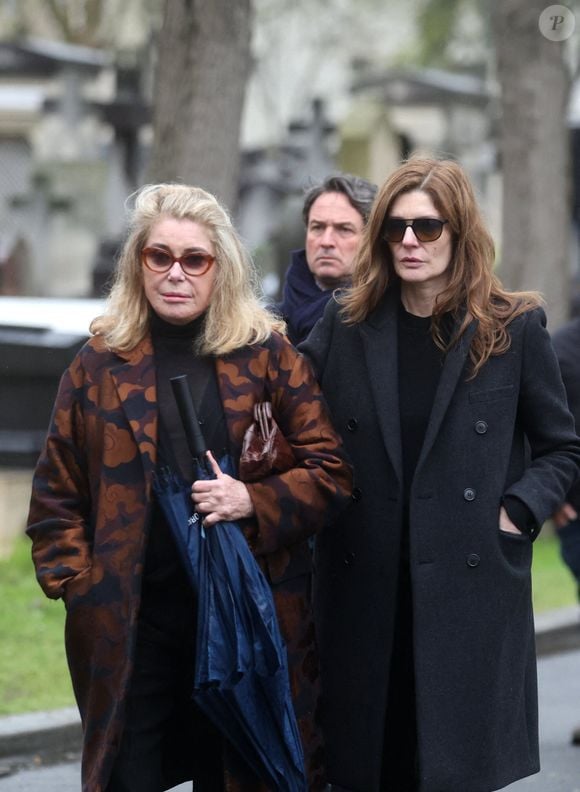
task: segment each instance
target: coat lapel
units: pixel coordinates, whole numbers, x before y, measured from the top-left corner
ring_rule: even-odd
[[[399,293],[398,289],[393,288],[388,290],[384,300],[360,327],[368,369],[371,373],[371,390],[386,449],[397,476],[402,484],[402,458],[400,424],[398,368],[398,336],[397,325]],[[466,362],[470,345],[477,323],[473,320],[458,343],[451,348],[445,358],[418,465],[419,467],[428,454],[437,435],[458,383]]]
[[[156,378],[152,342],[148,336],[128,353],[120,353],[124,361],[112,369],[111,373],[116,386],[120,404],[127,418],[141,457],[148,486],[156,465],[157,428],[158,424],[157,405]]]
[[[458,384],[461,375],[465,367],[471,341],[477,325],[475,319],[467,328],[460,339],[447,353],[444,360],[443,367],[436,392],[420,456],[417,465],[417,470],[428,454],[437,436],[442,422]]]
[[[387,453],[400,483],[402,484],[402,458],[400,424],[398,373],[397,307],[399,298],[398,289],[390,289],[385,298],[365,322],[360,325],[360,331],[363,342],[367,366],[370,376],[371,391],[375,404],[375,408]]]

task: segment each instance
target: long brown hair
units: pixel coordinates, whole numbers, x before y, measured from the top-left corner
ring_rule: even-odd
[[[353,274],[352,286],[338,297],[346,323],[353,324],[364,321],[377,306],[387,289],[398,281],[388,243],[383,238],[383,224],[393,204],[401,194],[418,190],[428,194],[442,218],[446,219],[453,238],[452,257],[449,267],[449,283],[437,297],[432,318],[432,331],[435,343],[446,352],[462,335],[473,320],[478,320],[469,351],[473,377],[490,356],[505,353],[511,344],[507,327],[511,320],[543,303],[537,292],[509,292],[503,288],[493,269],[495,252],[493,240],[485,225],[471,185],[465,171],[454,161],[414,157],[405,162],[392,173],[380,188],[363,235]],[[445,337],[441,323],[444,314],[450,314],[456,321],[456,331],[450,339]]]

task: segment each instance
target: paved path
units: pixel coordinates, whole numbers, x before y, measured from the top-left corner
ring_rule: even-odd
[[[80,765],[75,762],[55,766],[23,771],[4,779],[0,778],[0,791],[5,792],[80,792]],[[174,792],[191,792],[191,783],[186,783],[173,788]]]
[[[541,658],[539,662],[541,747],[542,770],[539,774],[515,783],[506,788],[506,792],[580,792],[580,747],[571,746],[569,740],[572,729],[580,725],[580,650]],[[80,792],[79,763],[72,762],[56,766],[27,770],[0,780],[0,792]],[[191,792],[191,784],[184,784],[174,788],[175,792]]]
[[[539,676],[541,764],[542,768],[540,773],[512,784],[506,788],[507,792],[580,792],[580,746],[571,746],[570,735],[573,728],[580,726],[580,652],[578,650],[540,659],[538,667]]]

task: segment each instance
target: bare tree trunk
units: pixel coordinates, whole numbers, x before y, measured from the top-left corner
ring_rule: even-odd
[[[165,0],[165,16],[159,39],[156,72],[154,106],[154,141],[148,176],[149,181],[179,181],[200,186],[212,192],[233,211],[237,195],[240,156],[239,145],[240,124],[246,83],[250,65],[251,0]]]
[[[538,27],[539,16],[547,4],[544,0],[496,0],[494,12],[498,78],[501,90],[500,148],[503,177],[503,223],[500,276],[507,287],[520,290],[539,289],[547,301],[550,330],[554,329],[566,319],[568,313],[570,272],[569,141],[566,113],[570,82],[563,51],[564,43],[551,41],[544,37]]]

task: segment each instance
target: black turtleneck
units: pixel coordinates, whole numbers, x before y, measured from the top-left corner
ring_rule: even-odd
[[[171,325],[153,313],[151,324],[151,331],[154,348],[160,421],[160,446],[162,463],[177,467],[188,481],[193,481],[194,469],[170,383],[171,377],[187,375],[196,411],[207,446],[218,459],[226,452],[228,443],[225,421],[217,382],[214,357],[197,354],[196,345],[203,328],[204,316],[200,317],[185,325]]]
[[[197,414],[207,445],[218,459],[227,448],[228,444],[224,414],[218,388],[214,358],[196,353],[196,343],[203,328],[204,316],[184,325],[173,325],[152,314],[150,326],[155,359],[159,416],[158,467],[168,466],[179,471],[187,482],[193,482],[195,474],[193,462],[188,447],[170,382],[171,377],[187,374]],[[169,603],[185,602],[189,596],[190,586],[170,528],[159,506],[155,502],[145,559],[142,608],[151,622],[157,613],[161,619]]]
[[[442,367],[443,353],[434,342],[431,332],[431,317],[420,317],[407,312],[400,302],[398,321],[398,355],[399,395],[405,502],[407,502],[415,470],[421,451]]]

